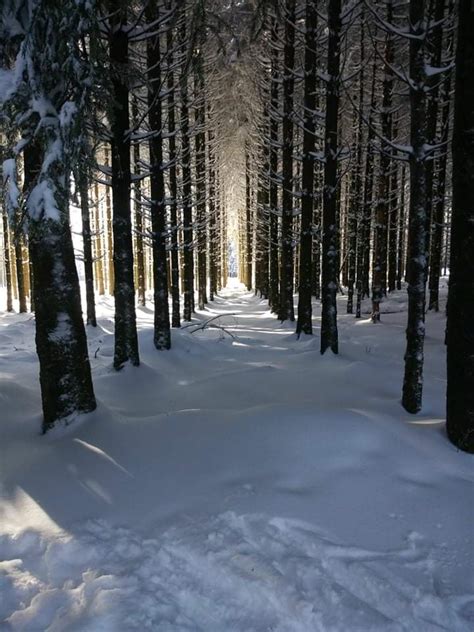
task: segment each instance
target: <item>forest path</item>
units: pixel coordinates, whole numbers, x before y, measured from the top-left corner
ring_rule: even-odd
[[[40,406],[32,315],[4,315],[0,322],[1,421],[0,426],[0,629],[31,632],[128,632],[148,630],[167,632],[340,632],[471,631],[474,614],[472,594],[472,507],[467,502],[473,483],[471,457],[455,451],[444,437],[444,317],[428,314],[425,408],[416,418],[404,413],[399,404],[406,296],[398,293],[380,326],[344,314],[344,297],[340,297],[340,356],[319,353],[319,305],[315,305],[314,336],[295,337],[294,323],[279,323],[263,300],[233,283],[196,315],[192,326],[172,331],[172,350],[158,352],[153,346],[153,306],[137,308],[142,366],[113,371],[113,299],[104,296],[98,303],[99,327],[87,331],[98,408],[95,412],[44,437],[39,436]],[[192,330],[214,316],[233,337],[219,329]]]

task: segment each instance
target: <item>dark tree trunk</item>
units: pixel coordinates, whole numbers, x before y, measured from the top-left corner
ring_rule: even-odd
[[[405,251],[405,235],[406,231],[405,224],[405,197],[406,175],[406,168],[403,164],[401,176],[400,195],[398,222],[398,243],[397,266],[397,289],[401,291],[402,285],[402,280],[404,272],[404,267],[405,259],[404,255]]]
[[[450,271],[448,303],[447,342],[447,431],[449,439],[456,447],[467,452],[474,453],[474,271],[474,120],[474,13],[471,0],[460,0],[458,26],[456,64],[453,152],[453,199]]]
[[[270,159],[269,182],[269,200],[270,204],[269,215],[270,226],[269,231],[269,304],[273,312],[277,312],[279,303],[279,259],[278,246],[279,242],[278,227],[279,222],[278,217],[278,152],[279,130],[279,83],[280,79],[278,43],[279,37],[279,27],[275,17],[272,21],[271,40],[272,51],[271,56],[271,83],[270,132]]]
[[[173,70],[174,59],[173,52],[174,42],[172,25],[170,24],[167,29],[167,50],[168,72],[167,80],[168,96],[168,157],[170,165],[169,172],[170,210],[171,234],[171,286],[172,308],[172,327],[180,327],[180,303],[179,280],[179,256],[177,202],[178,193],[177,178],[176,126],[175,97],[175,76]],[[172,4],[168,1],[166,5],[167,12],[171,12]]]
[[[358,137],[358,124],[357,108],[354,108],[352,133],[354,140],[352,151],[356,158],[351,169],[349,189],[349,195],[345,197],[348,201],[346,214],[347,222],[347,232],[346,236],[347,250],[347,287],[348,289],[346,310],[348,314],[353,314],[354,295],[355,281],[356,283],[357,244],[358,240],[357,233],[359,221],[357,203],[358,205],[358,197],[357,186],[358,188],[359,149],[362,145]]]
[[[27,306],[26,283],[24,272],[23,251],[24,238],[22,226],[21,211],[16,214],[14,242],[14,248],[16,264],[16,273],[19,308],[19,313],[26,313],[28,310]]]
[[[92,244],[90,219],[88,179],[86,174],[81,173],[77,175],[77,184],[79,189],[81,208],[83,247],[84,267],[86,291],[86,306],[87,324],[95,327],[97,326],[95,304],[93,264]]]
[[[320,162],[315,164],[314,183],[313,190],[317,192],[315,195],[315,201],[313,205],[313,224],[312,247],[312,294],[316,299],[320,299],[321,295],[321,237],[322,207],[323,175],[323,168]],[[319,109],[317,99],[315,108]]]
[[[280,297],[279,319],[282,321],[287,320],[294,320],[293,290],[294,286],[293,271],[293,194],[293,113],[295,48],[295,0],[286,0],[284,13],[285,21],[285,34],[283,86],[282,161],[282,211],[281,234]]]
[[[10,233],[8,217],[6,209],[3,207],[2,213],[4,248],[4,260],[6,283],[7,297],[6,308],[7,312],[13,312],[12,291],[12,281],[10,253]]]
[[[337,232],[338,206],[338,136],[340,49],[341,23],[341,0],[329,0],[328,7],[328,22],[329,36],[328,43],[326,113],[323,209],[322,236],[322,299],[321,322],[321,351],[322,355],[329,347],[336,355],[338,352],[338,338],[336,293],[338,285],[338,236]]]
[[[410,83],[411,127],[410,182],[409,228],[408,312],[408,321],[406,334],[407,344],[405,355],[405,369],[402,400],[403,407],[411,414],[421,411],[423,382],[423,355],[425,328],[424,318],[426,273],[427,268],[426,257],[426,152],[426,93],[424,88],[426,79],[425,65],[424,22],[426,9],[424,0],[412,0],[410,4]]]
[[[85,329],[82,314],[79,283],[75,263],[73,246],[69,223],[68,200],[69,183],[68,173],[58,174],[58,181],[65,185],[57,188],[55,201],[59,212],[59,218],[55,220],[37,215],[40,219],[31,219],[29,227],[30,247],[34,270],[34,282],[36,337],[36,345],[40,368],[40,380],[43,414],[43,433],[53,427],[56,422],[75,414],[92,412],[96,407],[89,362]],[[41,169],[41,151],[35,144],[26,148],[24,153],[25,179],[30,184]]]
[[[166,210],[165,189],[163,165],[163,141],[161,89],[161,64],[160,37],[157,33],[147,40],[148,114],[150,130],[154,132],[149,141],[150,165],[150,209],[152,229],[153,267],[154,295],[154,345],[158,350],[169,349],[171,345],[169,314],[166,239]],[[156,0],[150,0],[146,9],[146,15],[149,23],[158,21],[159,17]]]
[[[432,67],[437,68],[441,67],[442,39],[442,21],[444,16],[446,0],[431,0],[431,4],[433,11],[432,20],[434,21],[428,39],[427,45],[431,50],[431,56],[430,63]],[[427,78],[427,142],[433,146],[436,141],[437,134],[439,90],[439,76],[435,75]],[[427,194],[426,207],[426,219],[427,223],[426,232],[426,254],[427,260],[429,263],[431,248],[431,231],[433,227],[433,217],[435,185],[434,174],[435,162],[433,158],[432,160],[427,161],[426,170],[426,190]]]
[[[202,42],[198,43],[199,51],[195,56],[194,66],[196,115],[195,122],[196,126],[195,145],[196,177],[196,184],[197,200],[196,205],[197,233],[198,302],[200,310],[204,309],[207,299],[207,234],[206,201],[206,134],[205,130],[206,120],[205,81],[202,54]]]
[[[179,42],[180,54],[183,59],[180,80],[181,114],[181,150],[182,184],[183,232],[183,261],[184,265],[183,278],[184,312],[183,317],[184,321],[191,321],[194,304],[194,268],[193,245],[192,204],[191,162],[190,145],[189,112],[188,78],[187,74],[186,59],[187,43],[186,8],[185,3],[180,8],[178,20],[180,24],[179,35]]]
[[[144,238],[143,204],[142,195],[142,191],[140,178],[141,174],[140,153],[140,141],[134,142],[132,150],[133,154],[133,163],[134,173],[136,180],[133,186],[134,192],[134,213],[135,221],[136,243],[135,255],[136,263],[136,274],[138,303],[144,307],[146,303],[146,297],[145,295],[146,289],[145,259]],[[132,114],[134,126],[138,126],[139,118],[138,104],[137,100],[134,96],[132,99]]]
[[[128,43],[126,11],[117,11],[115,5],[111,5],[112,15],[109,36],[110,58],[112,69],[112,104],[111,108],[112,154],[113,239],[114,243],[115,313],[115,334],[114,367],[119,371],[128,360],[134,366],[139,366],[139,357],[135,307],[135,296],[133,272],[133,254],[130,197],[131,190],[129,92],[124,76],[128,63]]]
[[[398,189],[398,163],[392,160],[390,179],[389,202],[388,246],[388,263],[387,286],[388,292],[392,292],[396,289],[397,269],[397,237],[399,222]],[[397,134],[394,125],[393,138],[396,138]]]
[[[429,310],[439,311],[439,283],[441,272],[441,265],[442,247],[445,207],[446,183],[447,161],[448,157],[446,148],[441,156],[438,163],[438,175],[436,185],[436,195],[433,196],[433,214],[431,247],[429,283]],[[449,133],[450,105],[450,101],[451,81],[447,78],[443,92],[444,100],[442,118],[442,133],[441,142],[447,145]]]
[[[248,291],[252,290],[252,241],[251,194],[250,158],[247,147],[246,151],[245,162],[246,197],[245,233],[245,283]]]
[[[383,92],[381,116],[381,128],[383,137],[382,150],[380,156],[378,197],[376,205],[374,233],[373,272],[372,297],[372,322],[380,322],[380,304],[386,292],[387,280],[387,247],[390,189],[390,179],[391,161],[389,155],[391,149],[389,143],[392,137],[392,112],[393,74],[390,66],[393,65],[394,57],[393,35],[387,31],[385,46],[385,67],[383,85]],[[391,24],[393,20],[393,0],[387,0],[387,24]]]
[[[312,227],[314,207],[314,163],[315,141],[316,76],[317,11],[315,3],[311,0],[306,0],[305,30],[305,51],[304,116],[303,151],[301,214],[299,285],[297,334],[312,334]]]
[[[450,120],[451,98],[451,74],[449,74],[442,85],[441,96],[441,142],[445,147],[438,161],[438,168],[435,192],[432,196],[433,214],[429,282],[429,309],[439,311],[439,283],[441,272],[442,247],[445,216],[446,177],[448,157],[448,144]],[[448,38],[446,49],[451,52],[454,38],[452,31]],[[454,6],[454,0],[451,0],[448,12],[452,13]]]
[[[209,187],[209,286],[210,300],[213,301],[217,293],[218,261],[217,263],[218,253],[218,235],[217,220],[218,210],[215,155],[214,154],[214,132],[210,126],[208,133],[208,149],[209,163],[208,167]]]
[[[359,89],[358,121],[356,161],[357,166],[355,174],[356,179],[354,197],[354,211],[356,215],[357,225],[356,252],[356,289],[357,293],[356,302],[356,318],[361,318],[363,288],[364,264],[364,246],[361,242],[361,227],[364,231],[363,206],[362,202],[364,189],[363,174],[364,121],[363,116],[364,109],[365,75],[364,71],[365,55],[365,14],[363,6],[360,21],[360,60]]]
[[[362,291],[362,296],[369,296],[370,292],[369,286],[370,266],[370,246],[374,184],[374,141],[375,137],[374,126],[374,115],[376,103],[376,75],[377,65],[374,60],[372,72],[371,94],[368,124],[368,130],[366,160],[364,177],[365,181],[361,227],[361,245],[362,271],[361,275]]]
[[[114,279],[113,242],[113,228],[112,209],[110,187],[106,185],[105,190],[106,221],[107,245],[107,266],[108,286],[109,294],[113,296],[115,283]],[[105,156],[105,162],[107,167],[110,167],[109,150],[107,145],[104,150]]]

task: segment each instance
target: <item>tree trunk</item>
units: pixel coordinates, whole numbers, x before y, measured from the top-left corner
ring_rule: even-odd
[[[140,178],[141,174],[140,155],[140,141],[135,141],[132,148],[133,160],[133,169],[136,179],[133,185],[134,193],[135,244],[136,280],[138,304],[145,307],[146,301],[145,257],[144,250],[144,231],[142,190]],[[138,102],[136,97],[132,97],[132,118],[134,126],[138,126],[139,120]]]
[[[65,169],[62,173],[56,173],[58,185],[56,191],[55,200],[59,215],[58,219],[41,217],[41,213],[32,212],[29,226],[30,248],[34,270],[35,319],[36,327],[36,345],[40,368],[40,380],[43,414],[43,433],[52,428],[57,421],[75,414],[91,412],[96,406],[91,377],[86,336],[81,307],[79,283],[75,263],[73,246],[69,223],[68,201],[69,187],[68,174]],[[41,151],[36,144],[25,148],[24,157],[25,179],[29,186],[40,171],[42,158]],[[64,165],[65,159],[57,165]]]
[[[425,45],[424,41],[426,12],[425,0],[412,0],[410,4],[410,86],[411,126],[410,183],[409,228],[408,310],[408,321],[406,333],[407,341],[405,356],[405,371],[403,387],[402,404],[409,413],[416,413],[421,410],[422,402],[424,346],[425,326],[424,319],[426,272],[427,268],[426,255],[426,141],[426,93],[424,88],[426,79],[425,62]]]
[[[150,209],[152,229],[153,264],[154,298],[154,343],[157,350],[169,349],[171,345],[168,296],[166,237],[166,210],[165,189],[163,165],[163,142],[161,90],[161,64],[160,37],[157,33],[147,40],[148,116],[150,129],[153,133],[149,141],[150,167]],[[146,9],[146,14],[149,24],[159,20],[159,14],[156,0],[150,0]]]
[[[108,290],[110,295],[114,295],[114,287],[115,283],[114,279],[113,242],[113,230],[112,207],[111,201],[110,186],[106,185],[105,188],[106,223],[107,243],[107,268]],[[105,161],[106,166],[109,167],[110,165],[109,149],[107,145],[104,147]]]
[[[181,112],[181,149],[182,183],[183,231],[183,261],[184,265],[183,278],[184,312],[183,317],[184,321],[191,321],[194,304],[194,270],[193,247],[192,206],[192,191],[189,118],[189,103],[187,69],[185,62],[186,58],[187,45],[186,4],[184,3],[180,8],[178,21],[180,25],[179,36],[179,42],[180,54],[183,59],[180,80]]]
[[[2,210],[3,232],[4,260],[6,283],[7,296],[6,309],[7,312],[13,312],[12,291],[12,279],[10,255],[10,233],[8,215],[5,207]]]
[[[269,304],[273,312],[277,312],[279,303],[279,259],[278,246],[279,242],[278,217],[278,157],[279,123],[279,84],[280,80],[278,42],[279,38],[279,29],[277,19],[273,17],[271,35],[271,96],[270,119],[270,159],[269,182],[269,198],[270,202],[269,217],[270,224],[269,233],[269,261],[270,265],[269,278]]]
[[[294,286],[293,271],[293,194],[293,118],[294,80],[295,48],[295,0],[286,0],[284,13],[285,23],[284,65],[283,82],[282,165],[282,207],[281,240],[280,291],[280,302],[279,317],[281,321],[294,320],[293,290]]]
[[[169,172],[170,212],[171,234],[171,285],[172,307],[172,317],[171,321],[172,327],[180,327],[180,304],[179,281],[179,253],[178,234],[179,230],[178,226],[177,209],[178,204],[177,199],[178,195],[177,174],[176,128],[175,97],[175,76],[173,70],[174,59],[173,52],[174,43],[173,32],[173,25],[169,24],[167,30],[167,49],[168,71],[167,79],[168,97],[168,157],[170,165]],[[166,4],[166,10],[171,13],[172,4],[169,0]]]
[[[380,304],[386,292],[387,280],[387,247],[390,189],[390,178],[391,160],[389,156],[391,149],[389,143],[392,138],[392,113],[393,73],[389,65],[393,65],[394,57],[393,35],[387,31],[385,45],[385,67],[383,85],[383,92],[381,116],[381,127],[383,138],[380,159],[380,170],[378,194],[375,215],[373,265],[372,304],[372,322],[380,322]],[[387,24],[391,25],[393,18],[393,0],[387,0]]]
[[[205,129],[206,121],[205,81],[202,54],[202,42],[198,44],[199,50],[195,57],[194,65],[196,116],[195,122],[196,126],[195,147],[197,204],[196,202],[197,234],[198,299],[199,309],[204,309],[207,299],[207,233],[206,200],[206,133]]]
[[[456,57],[455,99],[453,149],[453,199],[450,271],[448,303],[447,341],[447,431],[449,439],[457,448],[474,454],[474,338],[473,334],[474,312],[474,155],[474,61],[474,13],[471,0],[459,0],[458,45]]]
[[[88,179],[86,174],[79,173],[77,176],[77,184],[79,189],[81,208],[83,246],[84,267],[86,291],[86,306],[87,324],[95,327],[97,326],[95,304],[93,261],[89,205],[88,186]]]
[[[130,197],[131,184],[130,145],[129,91],[124,78],[124,71],[128,64],[128,43],[126,11],[118,11],[112,2],[111,8],[112,14],[109,36],[110,58],[112,69],[112,104],[111,108],[112,156],[113,239],[114,243],[115,313],[115,333],[114,368],[120,370],[128,360],[135,366],[139,365],[139,357],[135,307],[135,294],[133,272],[133,254]]]
[[[315,120],[316,100],[316,74],[317,14],[315,3],[311,0],[306,0],[305,33],[305,49],[304,118],[302,187],[301,210],[300,256],[299,279],[298,316],[296,333],[312,335],[312,227],[314,207],[314,161],[316,124]]]
[[[338,352],[338,338],[336,293],[338,285],[338,237],[337,233],[338,199],[338,156],[338,131],[340,52],[341,14],[341,0],[329,0],[328,7],[328,22],[329,36],[328,43],[326,113],[323,209],[322,236],[322,299],[321,322],[321,351],[322,355],[329,347],[336,355]]]

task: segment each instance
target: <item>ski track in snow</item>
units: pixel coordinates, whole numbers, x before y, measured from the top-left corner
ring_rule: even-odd
[[[100,305],[99,329],[87,331],[98,404],[98,411],[46,437],[37,436],[39,401],[31,315],[0,315],[0,404],[7,417],[0,424],[0,630],[39,632],[124,632],[137,630],[225,632],[468,631],[474,629],[474,604],[472,568],[472,458],[452,449],[441,432],[444,398],[443,316],[428,316],[425,404],[422,416],[408,417],[399,406],[404,330],[404,292],[382,306],[391,311],[378,326],[346,315],[340,318],[341,356],[319,356],[319,317],[315,316],[315,336],[296,341],[293,325],[277,323],[263,302],[239,288],[230,288],[197,319],[223,314],[219,322],[237,337],[234,341],[223,330],[173,331],[173,351],[157,353],[152,346],[152,309],[138,309],[142,366],[116,373],[110,368],[113,345],[112,299],[104,298]]]
[[[263,631],[414,630],[468,630],[462,612],[472,601],[464,596],[440,597],[430,581],[430,552],[417,534],[411,534],[404,549],[382,553],[336,544],[306,523],[257,515],[238,515],[228,512],[203,523],[168,530],[158,538],[143,539],[128,529],[111,527],[102,520],[90,521],[82,526],[74,538],[66,536],[51,540],[27,532],[18,537],[4,537],[1,542],[2,551],[12,558],[3,563],[4,578],[1,585],[4,602],[2,614],[9,614],[7,630],[128,630],[219,631],[230,630]],[[416,584],[400,577],[400,567],[408,566],[418,577]],[[17,611],[19,595],[26,607]],[[19,554],[28,561],[13,559]]]

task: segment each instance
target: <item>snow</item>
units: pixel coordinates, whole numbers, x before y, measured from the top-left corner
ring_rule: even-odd
[[[0,313],[0,629],[35,631],[246,631],[469,631],[474,627],[472,458],[449,445],[444,434],[445,364],[443,312],[427,315],[426,362],[423,413],[410,416],[400,406],[407,298],[403,291],[382,304],[381,324],[372,325],[367,302],[360,321],[344,314],[344,297],[339,297],[340,356],[319,353],[320,305],[314,305],[315,336],[296,339],[293,325],[278,323],[261,300],[234,283],[195,321],[213,318],[237,338],[233,339],[223,330],[172,330],[172,351],[157,352],[153,347],[152,308],[137,309],[142,365],[116,373],[111,367],[113,352],[113,299],[103,296],[98,305],[98,329],[87,328],[98,410],[63,428],[41,437],[33,316]]]
[[[42,179],[34,186],[28,198],[28,211],[31,218],[36,220],[45,219],[49,219],[55,221],[59,221],[60,215],[56,199],[57,192],[56,192],[54,183],[48,179]]]

